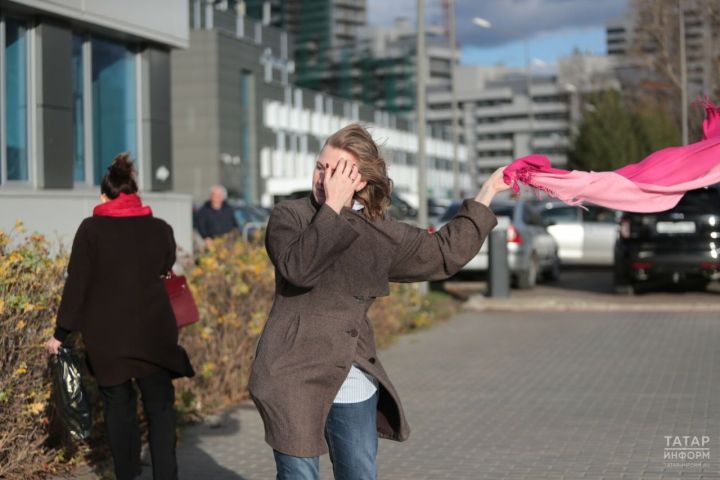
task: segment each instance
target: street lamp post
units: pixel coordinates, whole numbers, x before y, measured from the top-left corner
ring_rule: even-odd
[[[688,128],[687,71],[686,50],[685,27],[685,17],[682,5],[682,0],[678,0],[679,36],[680,64],[681,99],[682,142],[684,146],[688,144]]]
[[[417,181],[418,195],[418,227],[427,228],[427,184],[426,133],[426,120],[425,116],[426,102],[426,94],[425,77],[426,73],[425,62],[425,9],[424,0],[417,0],[417,23],[416,54],[416,113],[417,117],[416,121],[417,125],[416,130],[418,142],[417,151],[417,157],[418,177]]]
[[[528,150],[527,155],[533,154],[534,117],[533,100],[531,89],[532,87],[532,72],[528,38],[524,37],[524,51],[526,67],[526,84],[528,100],[528,123],[529,127],[528,138],[528,144],[527,146]]]
[[[448,16],[448,33],[451,57],[450,64],[450,79],[451,101],[451,125],[453,164],[453,198],[460,199],[460,177],[458,153],[458,121],[457,117],[458,113],[455,83],[455,68],[456,66],[455,59],[457,51],[456,39],[455,16],[455,4],[454,0],[447,0]]]
[[[460,181],[458,151],[458,130],[459,130],[457,97],[456,93],[455,68],[455,58],[457,54],[456,25],[455,18],[455,0],[447,0],[448,16],[448,32],[451,55],[451,68],[450,72],[451,84],[451,130],[453,150],[453,195],[456,199],[460,197]],[[473,20],[473,24],[481,28],[491,28],[491,23],[487,20],[476,16]],[[474,160],[468,152],[468,156],[467,160],[469,173],[473,182],[476,182],[475,168],[473,164]],[[473,184],[473,188],[477,185]]]

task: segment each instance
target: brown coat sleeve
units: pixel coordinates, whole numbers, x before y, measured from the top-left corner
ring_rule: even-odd
[[[487,236],[497,223],[495,216],[489,208],[482,204],[473,200],[465,200],[455,217],[438,231],[432,234],[423,229],[403,224],[404,231],[389,272],[389,280],[395,282],[408,282],[445,279],[456,273],[476,255]]]
[[[274,208],[269,220],[266,235],[266,248],[272,262],[282,276],[293,285],[303,288],[312,288],[326,268],[332,264],[350,245],[359,235],[352,227],[349,222],[326,205],[321,206],[309,224],[304,229],[299,217],[289,206],[280,204]]]
[[[56,321],[58,327],[70,331],[76,331],[80,329],[82,320],[83,306],[86,300],[87,292],[91,279],[92,270],[91,247],[88,237],[87,219],[80,224],[75,236],[67,269],[67,275],[59,308]]]

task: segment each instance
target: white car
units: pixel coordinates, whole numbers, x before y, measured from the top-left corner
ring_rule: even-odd
[[[621,212],[594,205],[586,205],[587,211],[581,208],[568,205],[556,200],[536,202],[541,208],[541,215],[549,233],[555,238],[559,248],[558,254],[563,265],[612,266],[614,261],[614,246],[618,231],[618,223]]]

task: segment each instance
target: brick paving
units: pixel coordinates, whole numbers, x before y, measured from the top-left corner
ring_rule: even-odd
[[[404,338],[382,356],[404,400],[414,434],[403,444],[381,440],[378,475],[384,479],[683,479],[720,478],[720,319],[717,315],[699,314],[481,314],[466,313],[446,324]],[[222,428],[200,427],[186,430],[180,452],[183,479],[265,479],[274,477],[271,450],[262,442],[262,428],[257,414],[249,405],[227,414]],[[666,466],[664,458],[665,435],[709,435],[710,458],[699,466]],[[331,478],[329,458],[323,456],[323,478]]]
[[[720,479],[720,315],[705,312],[633,313],[475,313],[467,312],[438,327],[404,337],[381,356],[405,403],[413,433],[406,443],[380,441],[379,478],[383,479],[595,479]],[[179,454],[182,479],[274,479],[272,450],[263,443],[260,416],[248,405],[226,413],[219,428],[203,425],[184,430]],[[709,458],[698,465],[665,465],[665,436],[710,436]],[[321,458],[323,478],[332,478],[328,456]],[[147,467],[143,479],[151,479]]]

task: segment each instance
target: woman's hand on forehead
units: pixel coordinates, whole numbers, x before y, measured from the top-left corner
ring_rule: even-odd
[[[346,160],[348,167],[353,167],[351,166],[356,165],[356,161],[350,156],[345,154],[340,154],[337,158],[333,159],[334,163],[333,164],[332,160],[328,162],[330,170],[335,170],[338,166],[342,166]]]

